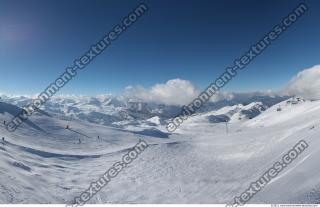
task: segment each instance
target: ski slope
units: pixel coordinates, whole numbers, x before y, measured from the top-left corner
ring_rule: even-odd
[[[142,122],[129,122],[113,126],[106,126],[73,119],[67,119],[38,113],[13,133],[7,132],[4,127],[0,128],[1,135],[6,141],[0,144],[0,203],[69,203],[76,196],[88,188],[90,183],[100,177],[108,168],[121,159],[122,155],[142,139],[151,145],[136,160],[125,169],[89,202],[92,203],[227,203],[247,189],[252,181],[256,180],[300,140],[305,139],[309,144],[309,148],[250,201],[250,203],[318,203],[320,196],[320,179],[317,159],[320,154],[320,101],[308,101],[291,104],[284,101],[258,113],[262,113],[251,119],[238,119],[239,113],[244,110],[249,110],[258,103],[244,106],[231,106],[206,113],[197,114],[191,117],[173,134],[167,134],[164,125],[158,116]],[[234,116],[238,114],[234,122],[229,122],[227,134],[225,123],[213,123],[208,117],[214,115]],[[10,120],[12,116],[11,105],[0,104],[0,120]],[[66,130],[66,124],[73,130]],[[277,112],[279,105],[282,110]]]

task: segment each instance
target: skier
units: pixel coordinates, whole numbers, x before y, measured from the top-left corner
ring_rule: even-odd
[[[69,129],[69,125],[67,125],[65,129]]]
[[[5,144],[5,139],[6,138],[2,137],[2,143]]]
[[[79,137],[79,141],[78,144],[81,144],[81,139]]]
[[[100,140],[100,136],[98,135],[97,139],[98,137],[98,140]]]

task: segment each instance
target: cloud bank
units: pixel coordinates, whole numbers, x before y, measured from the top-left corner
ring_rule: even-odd
[[[166,104],[171,105],[182,105],[187,104],[193,100],[194,98],[198,96],[200,92],[190,81],[179,79],[172,79],[163,84],[157,84],[149,89],[139,86],[134,87],[130,86],[126,87],[125,91],[124,91],[123,95],[130,98],[149,102],[153,102]]]
[[[317,65],[311,68],[307,69],[306,69],[300,72],[290,80],[288,84],[284,87],[283,92],[285,94],[290,95],[301,96],[307,99],[313,100],[317,100],[320,99],[320,65]]]
[[[160,103],[168,105],[187,105],[191,103],[194,99],[198,97],[201,91],[189,81],[180,79],[174,79],[162,84],[157,84],[149,89],[147,89],[141,86],[128,86],[122,94],[123,97],[139,101],[149,102]],[[244,99],[249,98],[253,96],[274,96],[278,94],[270,91],[258,91],[245,93],[223,92],[218,91],[215,95],[211,97],[210,101],[215,102],[223,100]]]

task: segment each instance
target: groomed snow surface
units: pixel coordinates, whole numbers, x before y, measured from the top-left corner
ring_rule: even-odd
[[[115,163],[132,147],[141,139],[145,140],[150,146],[89,202],[98,204],[105,203],[228,203],[243,192],[267,170],[295,145],[301,139],[308,141],[309,147],[270,183],[248,203],[320,203],[320,167],[319,163],[320,151],[320,101],[283,101],[267,109],[260,103],[229,106],[213,111],[197,114],[186,120],[174,134],[168,134],[165,130],[165,123],[157,116],[142,122],[120,122],[111,126],[100,125],[74,119],[66,119],[41,113],[35,114],[15,132],[9,133],[4,127],[0,128],[1,137],[5,137],[5,143],[0,143],[0,203],[69,203]],[[13,116],[7,104],[0,103],[0,119],[9,121]],[[67,124],[71,129],[86,136],[80,135],[64,128]],[[228,134],[225,123],[221,119],[228,119]],[[250,118],[250,114],[258,115]]]

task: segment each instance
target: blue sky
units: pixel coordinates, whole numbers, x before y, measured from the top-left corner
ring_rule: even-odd
[[[119,93],[128,85],[140,85],[147,88],[159,83],[178,78],[190,81],[201,89],[205,87],[222,73],[226,67],[232,65],[233,60],[243,54],[278,23],[302,1],[272,1],[221,1],[179,1],[157,0],[159,1],[144,1],[150,10],[142,17],[91,64],[60,91],[64,94],[77,94],[92,95],[106,93]],[[66,1],[58,0],[0,0],[0,92],[19,94],[34,94],[42,91],[63,72],[66,67],[72,65],[73,60],[85,53],[88,48],[116,25],[134,8],[142,1],[71,0]],[[278,90],[283,86],[299,71],[320,63],[318,52],[320,48],[320,39],[319,17],[320,1],[305,1],[310,10],[290,28],[231,82],[223,90],[232,91]]]

